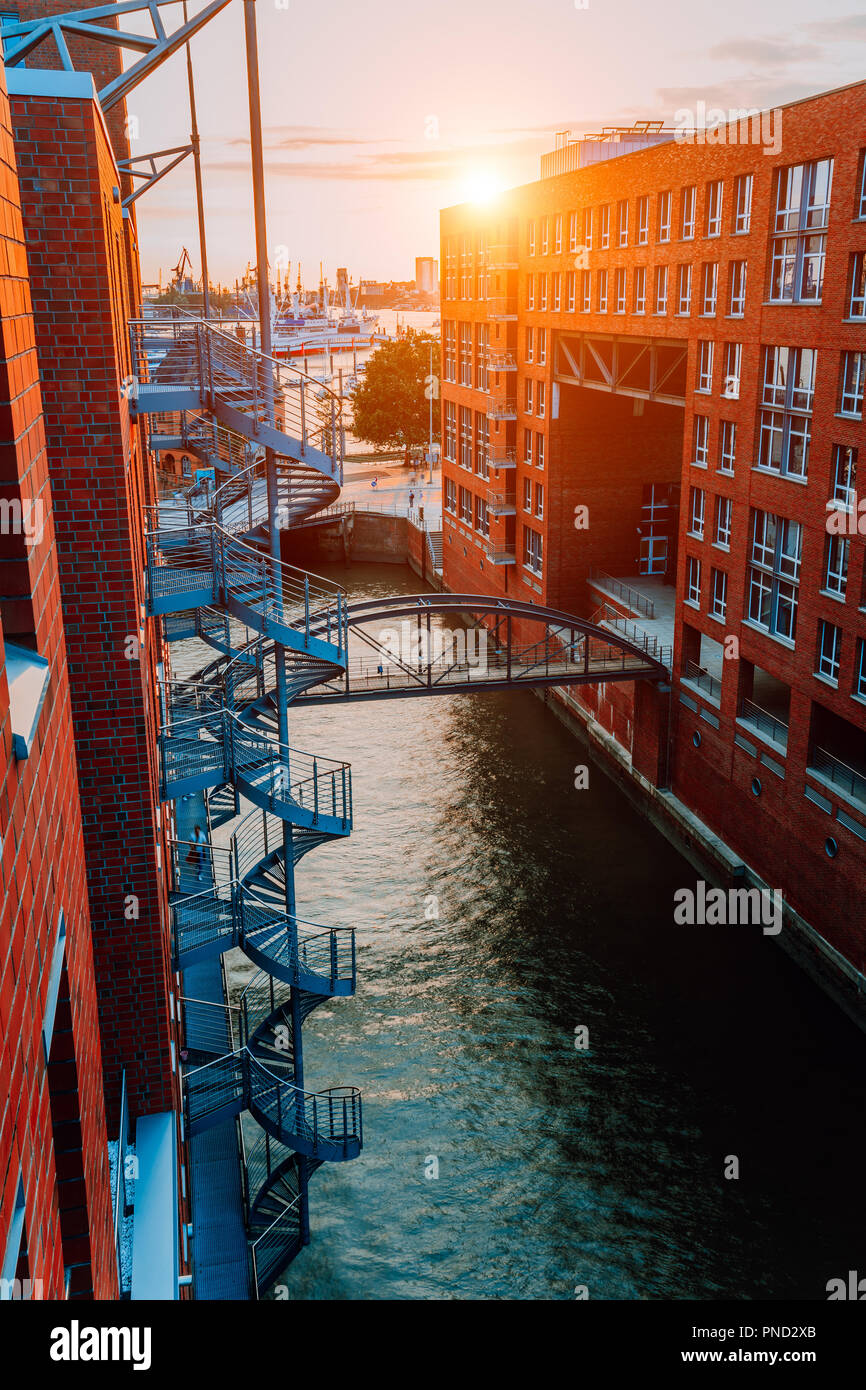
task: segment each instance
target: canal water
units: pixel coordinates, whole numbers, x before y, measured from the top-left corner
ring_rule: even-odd
[[[365,1148],[356,1162],[321,1167],[310,1182],[312,1241],[280,1280],[292,1299],[573,1299],[583,1286],[591,1299],[825,1299],[827,1281],[863,1264],[862,1179],[866,1129],[863,1104],[864,1039],[768,938],[742,928],[675,926],[672,895],[697,875],[592,763],[587,790],[574,790],[575,767],[588,757],[551,711],[528,692],[404,700],[290,712],[293,745],[352,761],[356,828],[350,840],[312,852],[298,869],[299,913],[321,923],[357,927],[358,995],[322,1005],[304,1027],[307,1087],[353,1083],[363,1091]],[[355,598],[418,590],[421,582],[401,567],[329,568]],[[725,1178],[730,1155],[739,1161],[739,1179]]]

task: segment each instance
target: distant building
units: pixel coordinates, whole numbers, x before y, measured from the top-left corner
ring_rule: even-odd
[[[433,257],[416,257],[415,265],[416,269],[415,278],[417,291],[426,294],[436,294],[439,288],[438,267],[438,260]]]

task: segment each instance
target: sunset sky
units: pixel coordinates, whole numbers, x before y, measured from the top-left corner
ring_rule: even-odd
[[[347,265],[353,277],[412,279],[415,255],[438,254],[438,209],[464,200],[480,181],[512,186],[538,177],[539,154],[552,147],[555,130],[585,131],[644,118],[673,120],[678,108],[771,106],[862,79],[866,65],[866,15],[855,13],[851,0],[829,0],[819,8],[806,0],[728,0],[708,11],[685,0],[593,0],[582,10],[571,0],[370,0],[364,4],[338,0],[257,0],[270,246],[286,246],[294,280],[299,259],[307,287],[317,284],[320,259],[332,283],[337,265]],[[193,44],[203,155],[211,279],[231,282],[254,256],[249,176],[249,125],[241,4],[236,2],[204,28]],[[192,166],[188,161],[138,201],[144,280],[164,279],[186,244],[199,274]],[[128,111],[138,119],[137,154],[179,144],[188,137],[185,61],[179,54],[131,94]]]

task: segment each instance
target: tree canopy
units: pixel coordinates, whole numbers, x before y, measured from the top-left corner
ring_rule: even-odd
[[[439,390],[440,342],[429,334],[414,333],[378,347],[368,361],[366,371],[353,396],[353,433],[358,438],[383,448],[402,448],[407,462],[410,450],[428,441],[431,392],[433,401],[433,438],[439,439]],[[432,381],[430,363],[431,343],[433,352]]]

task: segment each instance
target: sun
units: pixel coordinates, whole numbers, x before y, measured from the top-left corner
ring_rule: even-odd
[[[503,185],[500,179],[493,170],[485,168],[474,168],[467,171],[461,183],[465,201],[477,203],[487,203],[493,200],[501,193]]]

